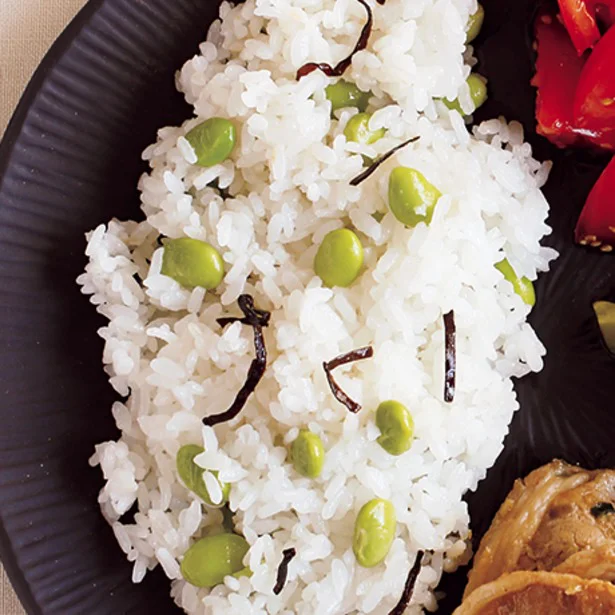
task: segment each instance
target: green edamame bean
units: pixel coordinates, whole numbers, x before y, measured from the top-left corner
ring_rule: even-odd
[[[355,281],[359,274],[363,263],[364,254],[362,245],[357,235],[349,229],[338,229],[327,234],[318,249],[314,262],[314,270],[326,286],[331,287],[337,286],[348,287]]]
[[[237,575],[244,576],[249,573],[244,566],[243,560],[249,549],[249,545],[243,537],[233,533],[223,533],[213,536],[206,537],[199,540],[188,549],[181,564],[181,571],[184,579],[194,586],[202,588],[211,588],[222,583],[227,575]]]
[[[611,352],[615,352],[615,304],[607,301],[598,301],[593,304],[593,306],[604,341]]]
[[[359,89],[354,83],[342,79],[337,82],[326,87],[325,92],[326,97],[331,103],[331,109],[332,113],[339,109],[349,107],[357,107],[361,112],[366,110],[372,92],[365,92]]]
[[[184,445],[178,452],[176,458],[176,465],[179,476],[187,488],[196,494],[210,506],[222,506],[228,501],[230,492],[231,485],[218,480],[218,472],[213,470],[211,472],[219,483],[222,493],[222,501],[214,504],[204,482],[203,475],[204,469],[199,466],[194,462],[194,458],[198,455],[204,452],[205,449],[197,445]]]
[[[422,221],[429,225],[433,217],[435,206],[442,195],[438,189],[434,186],[417,170],[405,167],[396,167],[391,173],[389,180],[388,198],[391,211],[397,220],[409,227],[414,227]]]
[[[376,413],[376,424],[381,433],[377,440],[381,447],[386,451],[392,455],[397,456],[402,454],[409,450],[412,444],[414,432],[414,421],[408,409],[401,403],[393,400],[389,400],[381,403],[378,407]]]
[[[477,10],[473,15],[471,15],[468,21],[466,33],[466,44],[472,42],[479,34],[482,28],[485,16],[485,12],[483,7],[479,2]]]
[[[485,80],[480,75],[472,74],[467,78],[467,83],[470,89],[470,94],[476,110],[477,109],[484,104],[487,98],[487,88]]]
[[[362,566],[368,568],[374,567],[384,560],[389,551],[395,536],[396,524],[396,515],[394,507],[390,501],[383,499],[373,499],[364,505],[359,512],[355,524],[353,542],[353,550],[358,563]]]
[[[225,161],[230,155],[235,147],[236,139],[236,131],[234,125],[230,120],[223,118],[216,117],[209,119],[197,126],[187,133],[185,137],[194,150],[197,157],[196,165],[204,167],[210,167]]]
[[[505,259],[495,265],[496,268],[504,277],[508,281],[512,284],[514,290],[521,298],[525,303],[531,306],[535,305],[535,293],[533,284],[527,277],[519,278],[507,259]]]
[[[470,95],[474,105],[474,111],[484,104],[487,98],[487,89],[485,80],[480,76],[473,73],[468,77],[467,82],[470,91]],[[452,101],[443,99],[444,104],[451,110],[457,110],[462,115],[466,115],[461,108],[458,98]]]
[[[164,252],[161,273],[172,278],[185,288],[202,287],[209,290],[216,288],[222,281],[224,277],[224,263],[220,254],[215,248],[206,242],[186,237],[187,238],[171,239],[164,241]]]
[[[350,118],[344,130],[347,141],[350,141],[365,144],[371,144],[382,138],[385,134],[385,129],[383,128],[372,132],[369,128],[369,121],[371,117],[371,114],[365,113],[359,113]]]
[[[325,450],[321,438],[316,434],[304,429],[299,434],[291,445],[291,460],[296,471],[303,476],[310,478],[316,478],[321,474],[325,458]]]

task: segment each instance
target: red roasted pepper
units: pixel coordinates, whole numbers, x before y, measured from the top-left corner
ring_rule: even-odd
[[[603,40],[610,41],[615,31],[614,27],[599,43],[587,62],[577,55],[564,27],[558,19],[548,14],[544,14],[538,17],[535,25],[537,45],[536,73],[531,83],[538,88],[536,109],[537,125],[537,132],[559,147],[564,147],[572,145],[593,146],[608,150],[615,150],[615,117],[611,119],[597,119],[593,122],[581,121],[575,112],[582,81],[585,75],[588,84],[601,75],[596,76],[593,71],[588,74],[587,67],[595,53],[603,48]],[[590,93],[601,89],[596,85],[593,89],[588,86]],[[615,85],[615,72],[612,80]],[[613,55],[611,63],[615,63]]]
[[[535,25],[537,45],[536,73],[531,84],[538,88],[536,111],[537,124],[537,132],[561,147],[573,144],[581,140],[574,127],[574,103],[577,84],[585,61],[578,56],[563,25],[553,16],[545,14],[538,17]]]
[[[575,122],[580,128],[591,131],[615,132],[615,28],[611,28],[600,40],[589,57],[582,71],[577,88],[574,107]]]
[[[615,21],[615,0],[558,0],[563,21],[577,51],[580,56],[588,49],[592,49],[601,37],[599,25],[606,29],[610,28]]]
[[[595,13],[591,4],[585,0],[558,0],[564,24],[579,55],[588,49],[593,47],[600,38],[600,32],[596,20]]]
[[[615,158],[613,158],[600,177],[590,193],[576,226],[575,233],[575,240],[582,245],[588,245],[606,252],[611,252],[615,243]]]

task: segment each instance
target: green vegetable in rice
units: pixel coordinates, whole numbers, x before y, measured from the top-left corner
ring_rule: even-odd
[[[468,21],[466,33],[466,43],[468,44],[475,40],[479,34],[482,28],[485,16],[485,12],[483,7],[480,3],[478,5],[477,11],[471,15]]]
[[[181,564],[181,572],[185,580],[196,587],[205,588],[211,588],[222,583],[227,575],[250,576],[250,571],[243,565],[243,560],[249,549],[249,545],[243,537],[232,533],[223,533],[214,536],[210,536],[200,539],[188,549]]]
[[[218,481],[222,492],[222,501],[215,504],[212,500],[203,478],[204,469],[197,465],[194,460],[196,456],[203,453],[205,449],[197,445],[185,445],[179,449],[176,458],[176,465],[179,476],[186,487],[197,495],[210,506],[222,506],[228,501],[231,487],[230,484],[219,481],[217,471],[212,470],[211,473]]]
[[[224,161],[231,155],[236,143],[236,131],[234,125],[230,120],[223,118],[216,117],[209,119],[197,126],[187,133],[185,137],[194,150],[197,160],[196,164],[203,167],[211,167]]]
[[[418,170],[406,167],[396,167],[391,173],[389,180],[388,198],[390,209],[396,219],[407,226],[413,227],[424,221],[428,226],[432,219],[435,207],[442,193],[432,184]]]
[[[468,78],[466,82],[469,88],[471,98],[473,102],[475,109],[477,109],[483,105],[487,99],[487,87],[484,78],[473,73]],[[444,104],[451,110],[457,110],[461,115],[465,115],[462,109],[458,99],[451,101],[443,99]]]
[[[377,440],[381,447],[392,455],[397,456],[402,454],[409,450],[412,444],[414,433],[414,422],[412,416],[406,406],[397,401],[390,400],[381,403],[378,407],[376,413],[376,424],[381,433]]]
[[[354,232],[345,228],[332,231],[326,235],[318,249],[314,262],[314,271],[327,287],[348,287],[356,280],[362,268],[364,257],[363,248],[360,240]]]
[[[177,239],[168,239],[164,241],[164,250],[161,273],[174,279],[182,286],[189,289],[200,287],[210,290],[216,288],[222,281],[224,277],[224,263],[220,254],[214,247],[203,241],[186,237]]]
[[[598,301],[593,304],[593,306],[604,341],[611,352],[615,352],[615,304],[607,301]]]
[[[296,471],[303,476],[310,478],[317,478],[321,473],[323,468],[325,457],[325,450],[321,438],[316,434],[304,429],[299,434],[291,445],[291,460]]]
[[[350,107],[357,107],[362,113],[366,109],[372,92],[365,92],[359,89],[354,83],[342,79],[337,82],[326,87],[325,92],[326,97],[331,103],[331,111],[333,112],[339,109]]]
[[[531,306],[535,305],[535,293],[533,283],[526,277],[520,278],[516,273],[507,259],[505,259],[495,265],[496,268],[504,277],[508,281],[512,284],[514,290],[521,298],[525,303]]]
[[[371,114],[365,113],[359,113],[350,118],[344,130],[344,134],[348,141],[366,144],[371,144],[382,138],[385,134],[385,129],[382,128],[378,130],[373,131],[369,129],[369,121],[371,117]]]
[[[353,542],[353,550],[358,563],[362,566],[368,568],[374,567],[384,560],[389,551],[395,536],[396,526],[396,515],[394,506],[390,501],[378,498],[367,502],[360,510],[355,523]]]

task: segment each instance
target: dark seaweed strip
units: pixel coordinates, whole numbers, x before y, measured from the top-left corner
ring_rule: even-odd
[[[258,309],[254,307],[254,299],[248,294],[239,296],[238,303],[240,308],[244,314],[244,317],[225,317],[217,319],[218,324],[223,327],[224,327],[235,322],[240,322],[245,325],[267,327],[270,321],[271,313],[267,311]]]
[[[358,52],[366,48],[372,30],[373,18],[371,9],[365,0],[357,0],[365,8],[367,15],[367,21],[362,29],[358,40],[350,54],[333,67],[329,64],[325,63],[316,63],[312,62],[304,64],[297,72],[296,79],[298,80],[316,70],[320,70],[326,75],[330,77],[338,77],[342,75],[351,64],[353,56]]]
[[[383,5],[385,4],[386,0],[376,0],[378,4]]]
[[[598,518],[604,515],[609,514],[615,513],[615,508],[612,503],[606,502],[601,502],[591,508],[590,512],[594,517]]]
[[[343,365],[368,358],[373,357],[373,347],[367,346],[349,352],[341,355],[325,363],[325,369],[332,370]]]
[[[371,176],[380,166],[383,163],[400,150],[410,144],[417,141],[420,137],[417,136],[409,139],[396,146],[376,160],[366,169],[356,177],[350,181],[350,185],[356,186]]]
[[[254,299],[249,295],[241,295],[238,300],[239,307],[244,314],[244,318],[222,318],[217,321],[223,326],[238,321],[253,327],[254,335],[255,357],[250,366],[246,380],[229,409],[222,413],[204,418],[203,423],[208,426],[212,426],[229,421],[237,417],[245,405],[249,397],[255,390],[265,372],[267,364],[267,355],[262,328],[268,326],[271,313],[254,308]]]
[[[444,401],[450,403],[454,400],[456,384],[456,329],[454,315],[454,311],[451,311],[444,315],[445,337],[445,372],[444,395]]]
[[[415,562],[410,571],[406,580],[400,600],[396,606],[390,611],[389,615],[403,615],[411,600],[415,584],[420,572],[424,553],[423,551],[418,551]]]
[[[275,595],[279,595],[283,589],[287,579],[288,569],[288,565],[296,555],[296,548],[290,548],[283,551],[283,558],[278,568],[277,575],[276,583],[273,589],[273,592]]]
[[[229,189],[224,188],[220,188],[218,179],[216,179],[209,185],[218,192],[220,197],[224,200],[231,198],[232,198],[232,196],[228,190]]]
[[[339,386],[334,379],[331,371],[338,367],[353,362],[373,357],[373,349],[370,345],[341,355],[327,362],[323,362],[323,367],[330,387],[333,394],[338,401],[347,407],[350,412],[357,413],[361,408],[360,404],[351,399]]]

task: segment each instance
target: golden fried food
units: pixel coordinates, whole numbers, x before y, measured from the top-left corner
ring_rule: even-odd
[[[520,571],[503,575],[495,581],[481,586],[472,593],[452,615],[613,615],[615,611],[615,586],[608,582],[590,579],[583,579],[578,576],[551,572],[533,572]]]

